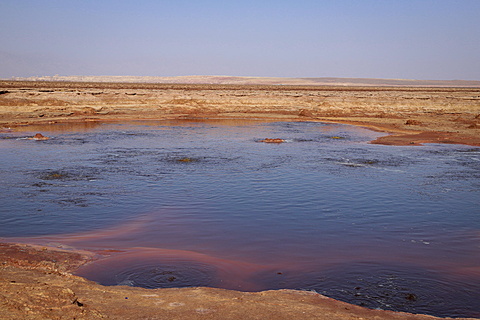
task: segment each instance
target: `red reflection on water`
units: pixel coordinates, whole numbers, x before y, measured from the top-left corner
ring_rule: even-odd
[[[126,251],[121,253],[116,253],[83,267],[78,270],[77,274],[87,278],[91,278],[106,271],[111,273],[117,270],[127,269],[144,261],[150,265],[154,263],[160,265],[163,263],[190,263],[193,265],[203,265],[214,268],[216,278],[214,282],[216,286],[228,289],[234,289],[248,291],[257,291],[265,289],[252,281],[252,275],[256,274],[259,272],[269,270],[270,267],[241,261],[229,260],[191,251],[154,248],[149,248],[135,247],[126,249]]]
[[[16,238],[15,241],[57,246],[64,248],[87,249],[99,254],[99,259],[79,269],[77,274],[90,279],[106,270],[111,273],[121,269],[125,269],[132,265],[146,261],[150,264],[156,261],[160,264],[167,261],[172,264],[189,262],[195,264],[201,264],[212,267],[215,271],[217,287],[249,291],[259,291],[265,289],[251,280],[254,274],[272,269],[272,266],[246,262],[239,260],[226,259],[203,253],[193,251],[164,248],[144,247],[136,247],[136,239],[147,231],[149,226],[152,222],[152,216],[142,216],[135,220],[130,221],[111,228],[89,232],[25,238]],[[189,234],[184,228],[179,234]],[[188,241],[192,240],[187,237]]]
[[[165,247],[161,239],[150,239],[158,230],[152,232],[150,228],[158,218],[158,212],[154,215],[146,215],[111,228],[86,232],[26,238],[15,238],[14,241],[36,243],[44,245],[69,246],[74,248],[91,250],[100,254],[102,258],[83,268],[79,273],[86,277],[106,268],[111,270],[127,267],[129,263],[145,260],[169,261],[170,263],[190,261],[212,266],[217,271],[219,287],[226,288],[234,288],[247,291],[254,291],[267,289],[251,281],[252,276],[261,272],[282,273],[317,273],[334,268],[351,264],[405,265],[416,266],[423,269],[468,279],[480,280],[480,268],[476,255],[462,256],[462,260],[450,259],[437,255],[436,250],[419,249],[413,250],[409,244],[395,248],[393,253],[391,244],[375,245],[368,243],[346,244],[330,242],[321,246],[306,243],[301,246],[286,246],[282,250],[282,254],[272,258],[268,248],[259,247],[257,251],[239,254],[227,243],[219,243],[218,238],[212,237],[209,244],[204,242],[204,250],[186,250],[177,248],[187,248],[195,240],[190,229],[181,224],[171,224],[168,228],[175,228],[175,233],[178,237],[174,247]],[[152,246],[145,247],[141,240],[146,234]]]
[[[45,132],[64,133],[77,132],[84,132],[93,130],[101,126],[103,122],[95,121],[64,121],[66,122],[50,123],[43,123],[31,124],[23,126],[18,126],[14,128],[14,132],[34,132],[38,131]]]

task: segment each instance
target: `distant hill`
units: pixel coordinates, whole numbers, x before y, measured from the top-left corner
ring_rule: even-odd
[[[305,85],[328,86],[395,86],[418,87],[480,87],[480,81],[470,80],[421,80],[399,79],[352,78],[335,78],[331,77],[309,78],[292,78],[270,77],[209,76],[187,76],[165,77],[141,76],[60,76],[55,76],[30,77],[24,78],[16,77],[12,80],[45,81],[89,82],[113,82],[136,83],[165,83],[188,84],[218,84],[257,85]],[[13,79],[4,79],[8,81]]]

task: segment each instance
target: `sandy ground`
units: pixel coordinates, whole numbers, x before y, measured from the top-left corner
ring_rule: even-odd
[[[0,81],[0,131],[21,130],[30,124],[78,121],[117,121],[138,119],[250,118],[303,121],[325,121],[360,125],[391,134],[371,142],[376,143],[414,146],[423,143],[455,143],[480,146],[480,88],[445,88],[369,86],[312,86],[236,85],[117,83]],[[25,245],[2,243],[0,247],[0,319],[412,319],[436,319],[429,316],[366,309],[330,299],[316,293],[288,290],[248,293],[209,288],[153,289],[102,286],[71,274],[77,267],[95,258],[95,253]]]
[[[28,82],[0,81],[0,128],[43,122],[142,119],[215,118],[265,118],[283,120],[303,120],[326,121],[353,124],[391,133],[390,135],[379,139],[373,143],[404,145],[429,142],[480,145],[480,88],[454,88],[331,86],[227,85],[122,83],[50,82]]]

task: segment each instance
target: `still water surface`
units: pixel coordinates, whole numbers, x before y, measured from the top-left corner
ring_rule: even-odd
[[[0,220],[0,238],[19,237],[89,249],[116,251],[110,257],[80,269],[79,274],[103,284],[151,287],[209,286],[249,291],[284,288],[312,290],[340,300],[368,307],[445,316],[480,316],[480,148],[455,145],[430,145],[414,147],[372,145],[367,142],[382,134],[351,126],[310,122],[209,121],[176,121],[64,124],[27,128],[30,132],[0,132]],[[39,131],[53,138],[45,142],[23,139]],[[259,142],[263,138],[283,138],[287,143],[271,144]]]

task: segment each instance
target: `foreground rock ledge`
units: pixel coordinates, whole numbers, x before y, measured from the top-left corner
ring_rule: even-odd
[[[94,258],[94,252],[70,251],[20,244],[0,243],[0,319],[380,319],[410,319],[414,320],[441,319],[430,316],[388,311],[372,310],[338,301],[313,292],[289,290],[280,290],[252,293],[210,288],[148,289],[120,286],[103,286],[70,274],[76,268]]]

